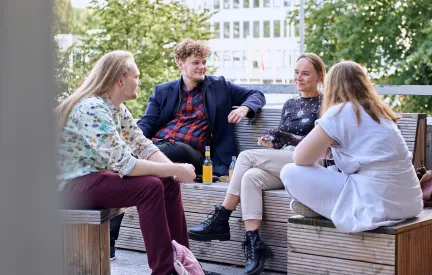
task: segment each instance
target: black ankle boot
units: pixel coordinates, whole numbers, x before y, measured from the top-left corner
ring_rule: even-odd
[[[188,228],[188,234],[190,239],[198,241],[209,241],[213,240],[226,241],[230,240],[230,235],[229,218],[232,212],[231,210],[228,210],[222,206],[215,206],[215,210],[209,213],[207,219],[198,226]]]
[[[268,258],[272,257],[272,253],[269,248],[260,238],[258,229],[254,231],[247,231],[245,236],[245,240],[243,243],[243,249],[245,254],[246,260],[245,268],[243,273],[250,275],[258,275],[262,273],[264,269],[265,262]]]

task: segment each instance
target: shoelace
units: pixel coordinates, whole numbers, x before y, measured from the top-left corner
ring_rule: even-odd
[[[253,245],[252,238],[251,236],[246,234],[245,236],[245,240],[242,244],[242,247],[246,260],[251,259],[255,259],[255,249]]]
[[[221,210],[216,207],[218,206],[215,206],[215,210],[209,213],[208,212],[207,219],[201,223],[203,224],[201,225],[206,226],[213,222],[216,218]]]

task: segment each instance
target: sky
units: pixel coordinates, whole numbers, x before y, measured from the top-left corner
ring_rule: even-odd
[[[71,0],[72,7],[77,8],[85,8],[86,6],[90,1],[91,0]]]

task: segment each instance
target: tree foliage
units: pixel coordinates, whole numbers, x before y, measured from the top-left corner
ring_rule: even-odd
[[[355,1],[339,0],[310,0],[305,9],[305,42],[308,51],[318,53],[329,67],[341,60],[353,60],[366,67],[377,84],[412,85],[432,84],[432,6],[429,0],[359,0]],[[409,112],[425,112],[432,113],[432,96],[401,96],[396,98],[396,102],[401,102],[396,107],[396,111]],[[289,19],[293,21],[298,20],[298,10],[288,14]]]
[[[68,72],[67,86],[69,91],[74,90],[98,59],[104,54],[113,50],[128,50],[134,54],[136,62],[141,73],[141,86],[138,100],[126,103],[134,116],[139,117],[143,114],[149,97],[152,93],[155,85],[161,83],[178,78],[179,73],[172,54],[174,46],[185,38],[208,40],[211,36],[208,20],[211,15],[208,11],[198,12],[187,7],[179,1],[143,0],[111,0],[101,1],[94,0],[90,3],[94,7],[93,12],[88,15],[88,20],[93,20],[96,16],[100,30],[87,30],[81,38],[80,43],[73,48],[75,57],[72,71]]]
[[[73,26],[73,11],[70,0],[55,0],[54,3],[53,7],[54,11],[54,22],[53,27],[54,25],[53,32],[55,34],[67,34],[72,32]]]
[[[72,32],[70,33],[77,35],[81,35],[85,34],[87,30],[100,29],[101,27],[99,21],[100,21],[98,16],[94,13],[95,11],[91,8],[73,8],[73,23]]]

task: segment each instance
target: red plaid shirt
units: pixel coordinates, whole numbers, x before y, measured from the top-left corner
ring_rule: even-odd
[[[207,118],[205,106],[203,100],[203,95],[200,90],[197,88],[191,91],[182,91],[181,105],[174,119],[166,124],[167,125],[156,133],[152,140],[156,142],[162,140],[175,141],[179,141],[189,145],[204,153],[205,149],[205,146],[210,143],[210,131],[209,122]]]

